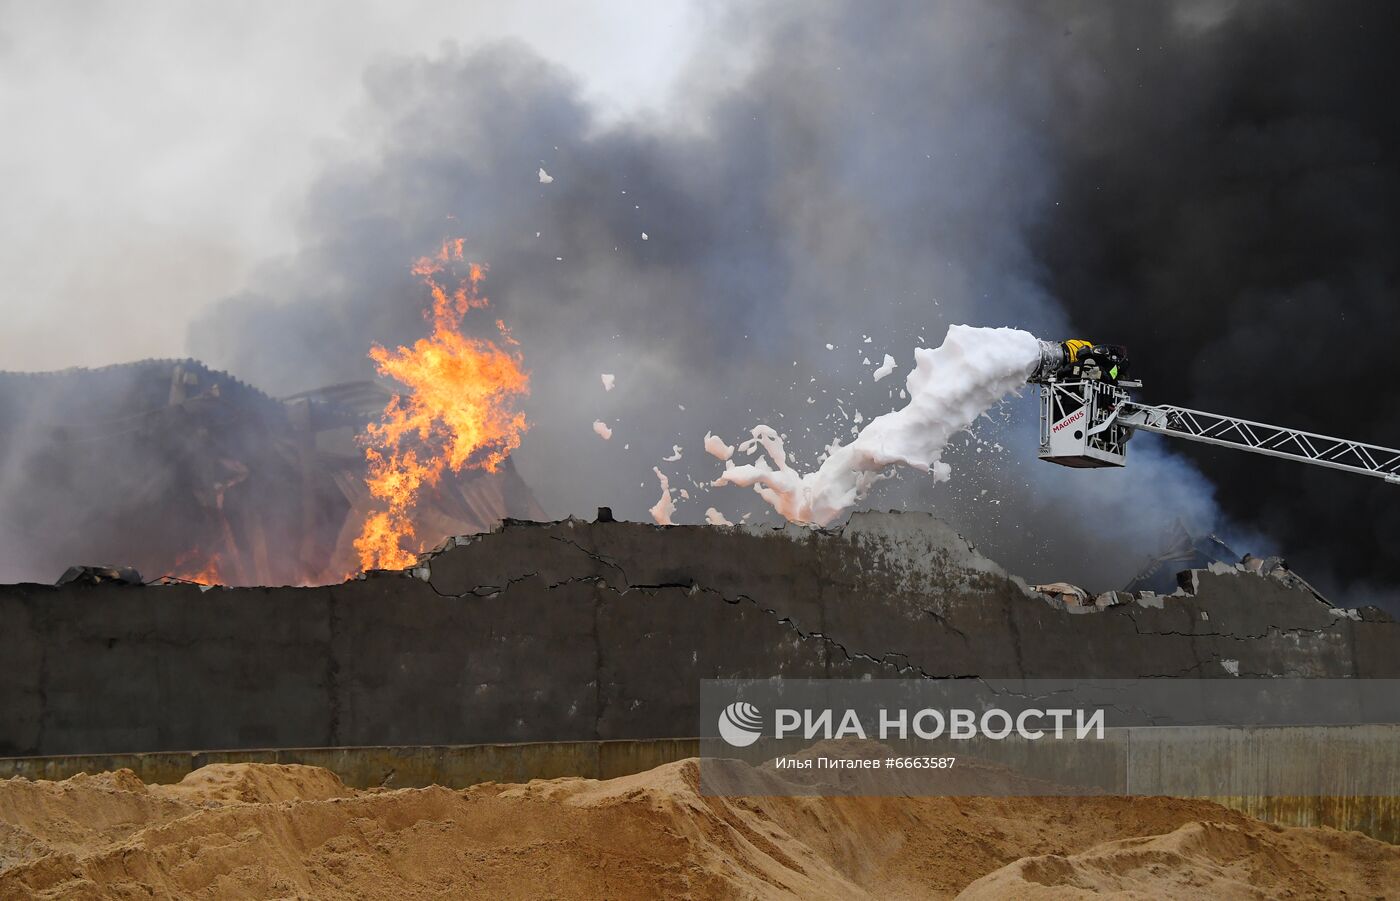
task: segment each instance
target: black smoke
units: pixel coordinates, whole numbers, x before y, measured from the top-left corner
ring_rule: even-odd
[[[388,61],[368,74],[363,130],[306,199],[299,255],[270,263],[245,295],[229,299],[190,333],[194,352],[278,394],[372,375],[366,348],[420,337],[422,300],[407,265],[446,236],[465,236],[471,254],[491,265],[487,291],[520,340],[534,373],[530,434],[516,460],[552,513],[585,513],[602,504],[639,519],[659,495],[653,464],[691,493],[677,520],[698,522],[711,504],[731,517],[767,511],[739,489],[704,489],[719,467],[699,447],[707,428],[733,441],[758,421],[780,428],[803,466],[854,425],[897,404],[903,373],[875,386],[868,373],[887,351],[907,367],[913,346],[937,344],[949,323],[1020,326],[1048,338],[1082,332],[1132,346],[1155,398],[1391,442],[1376,389],[1385,361],[1336,346],[1382,347],[1387,326],[1380,302],[1394,283],[1381,248],[1395,211],[1387,137],[1370,131],[1394,104],[1364,99],[1395,84],[1362,57],[1381,46],[1382,7],[1343,6],[1355,33],[1338,24],[1310,34],[1325,7],[1249,4],[799,3],[720,15],[664,116],[602,123],[571,76],[517,43],[445,51],[432,59]],[[1150,436],[1135,440],[1133,465],[1123,472],[1070,472],[1033,461],[1034,404],[1028,397],[996,411],[952,457],[954,482],[934,487],[912,475],[881,486],[868,505],[934,508],[1026,576],[1080,578],[1098,589],[1122,584],[1177,518],[1198,530],[1263,531],[1308,564],[1361,581],[1384,573],[1362,559],[1395,529],[1360,536],[1387,517],[1384,486],[1278,464],[1199,455],[1218,488]],[[611,443],[592,435],[595,417],[614,427]],[[598,373],[617,373],[618,390],[604,394]],[[683,461],[660,463],[679,443]]]
[[[1034,234],[1047,285],[1082,329],[1098,338],[1130,344],[1151,399],[1390,446],[1400,446],[1400,397],[1389,377],[1400,339],[1400,250],[1400,6],[1385,2],[1337,4],[1244,2],[1189,10],[1166,4],[1131,4],[1132,15],[1082,21],[1066,35],[1083,75],[1057,85],[1064,97],[1046,128],[1053,134],[1057,200]],[[1368,594],[1396,598],[1396,549],[1400,544],[1400,495],[1381,481],[1234,452],[1187,446],[1182,450],[1214,484],[1224,513],[1269,535],[1300,572],[1355,601]]]

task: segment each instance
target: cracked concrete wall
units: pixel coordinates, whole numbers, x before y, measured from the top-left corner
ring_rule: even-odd
[[[1400,677],[1400,626],[1376,610],[1345,611],[1273,578],[1233,572],[1193,572],[1194,592],[1097,608],[1070,607],[1028,590],[945,525],[926,514],[858,514],[841,530],[653,526],[634,523],[511,523],[491,534],[459,539],[411,574],[381,573],[333,587],[200,590],[193,586],[0,586],[0,755],[77,754],[228,748],[446,744],[681,737],[698,732],[698,681],[704,678],[962,676],[1013,678],[1258,675]]]

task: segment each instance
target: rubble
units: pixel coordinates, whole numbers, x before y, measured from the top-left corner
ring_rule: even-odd
[[[1129,592],[1119,591],[1110,591],[1101,593],[1094,598],[1094,605],[1100,609],[1134,602],[1138,598]]]
[[[1181,522],[1177,520],[1171,533],[1164,542],[1164,550],[1146,564],[1124,588],[1127,592],[1136,593],[1149,590],[1159,594],[1170,594],[1178,588],[1177,573],[1189,569],[1206,569],[1213,563],[1226,563],[1232,566],[1242,558],[1216,535],[1195,535]]]
[[[139,572],[134,567],[109,565],[75,565],[68,568],[55,583],[59,586],[80,584],[85,585],[112,584],[127,585],[140,585],[145,584]]]
[[[1068,605],[1084,606],[1090,603],[1089,594],[1084,589],[1066,582],[1055,582],[1034,586],[1034,590],[1054,598]]]

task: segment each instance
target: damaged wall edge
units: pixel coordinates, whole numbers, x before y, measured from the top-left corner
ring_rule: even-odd
[[[1306,589],[1253,573],[1195,571],[1194,591],[1081,608],[1039,594],[980,554],[950,527],[926,514],[865,513],[839,529],[679,526],[618,522],[507,522],[493,532],[450,541],[408,573],[376,573],[332,587],[201,589],[193,585],[0,586],[0,607],[8,627],[0,636],[0,755],[14,756],[338,745],[425,745],[667,738],[697,734],[699,680],[706,678],[960,676],[1015,678],[1198,676],[1400,677],[1400,625],[1379,610],[1334,608]]]

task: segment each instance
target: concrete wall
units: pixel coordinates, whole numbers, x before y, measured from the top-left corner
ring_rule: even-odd
[[[1106,608],[1070,608],[1029,591],[940,522],[923,514],[863,514],[841,530],[645,526],[633,523],[512,523],[495,533],[464,539],[412,574],[379,574],[327,588],[200,589],[193,586],[0,586],[0,756],[283,747],[391,746],[666,738],[698,734],[698,680],[705,678],[910,676],[1083,677],[1280,675],[1400,677],[1400,626],[1376,611],[1342,611],[1273,578],[1237,573],[1197,573],[1195,594],[1149,598]]]

